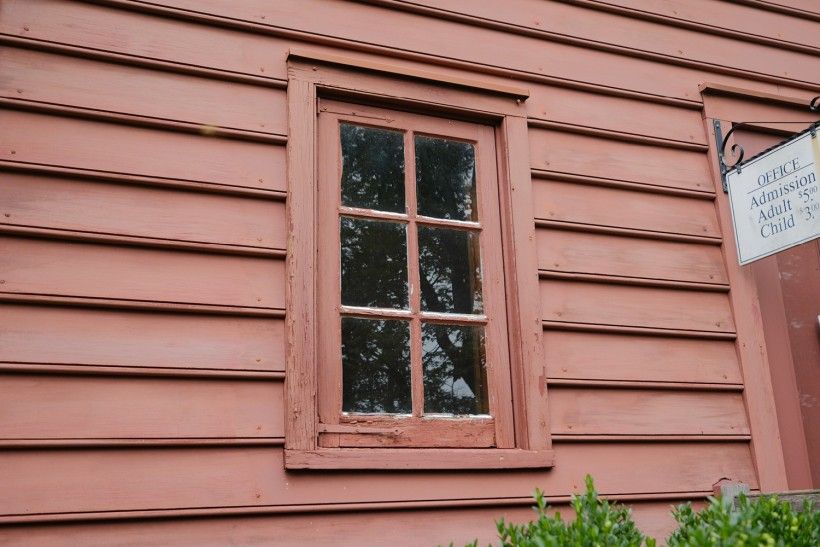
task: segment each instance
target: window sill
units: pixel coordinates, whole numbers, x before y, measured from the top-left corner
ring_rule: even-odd
[[[350,448],[328,449],[311,450],[285,450],[285,468],[290,469],[324,469],[412,470],[503,469],[543,469],[552,467],[554,463],[554,450],[493,449],[470,449],[368,448],[362,449]]]

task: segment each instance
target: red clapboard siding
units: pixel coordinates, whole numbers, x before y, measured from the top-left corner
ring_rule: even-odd
[[[552,432],[558,434],[589,435],[733,435],[750,434],[741,393],[630,389],[594,389],[555,387],[550,389],[549,400]]]
[[[741,383],[742,379],[734,343],[730,341],[713,341],[672,338],[632,336],[554,331],[546,330],[543,339],[548,375],[552,378],[634,381],[688,382],[705,383]]]
[[[528,519],[530,509],[469,505],[519,503],[537,487],[562,500],[581,489],[589,472],[601,493],[630,497],[643,531],[663,538],[673,526],[668,504],[702,497],[724,476],[767,490],[780,483],[775,427],[765,421],[770,398],[754,357],[755,327],[729,305],[749,299],[737,266],[725,260],[716,208],[724,197],[715,184],[706,119],[803,119],[777,106],[744,107],[718,98],[719,86],[811,98],[820,60],[799,47],[780,48],[753,35],[817,46],[815,23],[759,3],[644,0],[639,8],[624,0],[492,1],[177,0],[0,0],[0,170],[0,225],[0,442],[1,515],[80,520],[0,531],[6,542],[28,544],[384,544],[493,541],[493,518]],[[285,283],[304,285],[311,280],[285,278],[287,53],[308,51],[456,79],[528,89],[529,98],[494,97],[529,127],[527,142],[508,143],[520,158],[511,167],[533,173],[533,209],[511,214],[537,223],[537,257],[513,257],[542,278],[539,286],[547,391],[528,403],[549,411],[556,466],[548,470],[288,472],[283,467],[285,337]],[[454,89],[400,76],[380,92],[446,101]],[[746,33],[746,39],[678,24],[675,17]],[[422,13],[426,7],[462,12],[467,18]],[[375,81],[378,70],[354,78],[363,89]],[[813,0],[772,0],[809,10]],[[390,509],[358,508],[357,503],[390,503]],[[707,107],[698,86],[711,82]],[[620,5],[645,16],[624,15]],[[210,518],[186,518],[200,510]]]
[[[538,0],[514,0],[506,2],[503,12],[490,0],[466,3],[458,0],[421,0],[423,4],[439,7],[498,21],[508,22],[522,27],[566,35],[569,28],[574,37],[655,53],[673,58],[682,58],[725,67],[735,67],[754,72],[771,74],[800,80],[813,81],[820,68],[816,58],[812,54],[781,50],[775,45],[741,41],[736,38],[704,33],[693,29],[680,28],[659,22],[652,22],[628,15],[624,16],[591,9],[589,4],[574,5],[560,2],[542,2]],[[740,9],[711,1],[713,19],[707,20],[709,24],[723,26],[737,24],[731,19]],[[811,32],[802,35],[801,30],[809,31],[805,23],[794,30],[784,25],[780,27],[784,32],[777,38],[789,40],[812,41]],[[633,9],[646,10],[645,1],[625,4]]]
[[[808,13],[806,14],[820,15],[820,11],[818,11],[817,6],[813,0],[778,0],[776,1],[769,1],[768,3],[775,6],[779,5],[783,7],[791,8],[799,11],[796,13],[792,11],[792,15],[800,16],[799,10]]]
[[[280,309],[284,307],[284,264],[283,260],[153,250],[5,237],[0,239],[0,273],[5,281],[1,290],[7,293],[74,296],[93,298],[115,298],[161,302],[173,302]]]
[[[18,111],[0,110],[0,123],[6,130],[0,136],[0,159],[15,161],[165,178],[169,178],[271,190],[285,190],[285,152],[283,147],[260,143],[217,138],[72,118]]]
[[[0,92],[2,96],[173,120],[259,132],[286,134],[286,96],[283,90],[154,70],[17,48],[1,47],[0,52]]]
[[[600,493],[710,492],[712,483],[727,475],[756,488],[757,482],[749,448],[745,443],[694,442],[674,443],[663,442],[648,444],[622,443],[562,443],[556,446],[556,467],[547,473],[466,472],[447,475],[447,481],[437,472],[414,472],[410,481],[405,473],[358,472],[354,473],[284,473],[281,448],[120,449],[82,449],[59,451],[0,451],[0,484],[17,495],[0,498],[0,514],[24,514],[35,508],[42,513],[266,505],[444,499],[479,499],[492,492],[495,497],[529,497],[535,485],[548,484],[552,491],[569,493],[583,488],[584,475],[592,470]]]
[[[283,396],[282,382],[260,381],[117,377],[30,375],[3,375],[0,381],[0,397],[5,409],[0,426],[0,439],[126,439],[137,438],[282,437],[284,433],[282,414]]]
[[[284,371],[284,320],[276,319],[88,309],[3,304],[0,308],[0,361],[16,363],[42,363],[162,368],[272,371]]]
[[[574,45],[528,36],[447,21],[442,18],[417,15],[368,5],[341,5],[320,0],[309,0],[269,3],[264,0],[254,0],[228,8],[219,0],[166,0],[165,4],[186,9],[261,23],[288,20],[291,28],[313,33],[338,37],[351,41],[371,43],[496,66],[506,67],[533,73],[556,75],[575,81],[592,82],[623,89],[640,88],[644,91],[659,95],[695,99],[698,93],[691,91],[690,82],[706,78],[707,68],[685,68],[666,63],[661,70],[658,62],[607,51],[594,51],[594,56],[584,44]],[[552,55],[521,54],[540,51],[548,47]],[[639,22],[634,32],[643,32],[645,23]],[[797,68],[802,76],[813,74],[810,70]],[[342,17],[348,23],[341,29],[337,23]],[[796,65],[804,57],[790,61]],[[383,24],[389,18],[391,25]]]
[[[734,324],[728,298],[725,294],[720,293],[623,286],[610,286],[602,284],[541,280],[540,287],[543,319],[547,321],[671,329],[694,330],[721,332],[734,332]]]
[[[576,126],[600,128],[608,130],[698,144],[705,144],[706,140],[701,113],[694,110],[625,98],[590,93],[568,88],[554,87],[533,83],[528,84],[531,94],[526,103],[529,116],[534,118],[570,124]]]
[[[262,24],[285,22],[288,28],[316,35],[332,36],[351,42],[375,44],[447,58],[621,89],[634,89],[657,96],[699,100],[699,92],[691,83],[715,80],[714,74],[705,69],[689,68],[603,51],[591,52],[588,48],[464,25],[455,25],[450,21],[387,10],[371,5],[340,4],[320,1],[231,3],[178,0],[172,4],[184,9]],[[33,10],[31,3],[20,0],[7,0],[4,4],[4,17],[0,24],[1,32],[121,53],[266,77],[285,78],[285,57],[292,42],[276,37],[158,17],[100,6],[69,3],[64,0],[41,0]],[[731,84],[747,84],[756,89],[778,91],[775,84],[749,81],[737,76],[720,76],[721,81]],[[550,55],[521,55],[522,51],[542,51],[549,48]],[[784,81],[783,92],[801,93],[789,89]],[[213,43],[225,44],[225,48],[212,48]],[[452,40],[455,31],[460,35],[460,40]],[[337,24],[340,19],[347,22],[342,28]],[[392,24],[383,24],[388,17]]]
[[[133,522],[123,521],[41,526],[15,526],[3,531],[7,545],[52,546],[69,537],[79,545],[87,547],[109,547],[112,537],[125,544],[186,546],[195,545],[232,545],[259,544],[287,547],[302,545],[335,547],[350,546],[394,547],[398,543],[410,542],[419,545],[465,544],[477,539],[481,545],[497,542],[496,520],[502,517],[509,522],[523,523],[533,519],[532,509],[526,506],[516,507],[455,508],[402,511],[359,510],[346,512],[313,512],[290,514],[267,514],[263,516],[173,520],[162,519]],[[670,511],[671,501],[630,503],[634,518],[642,532],[653,537],[666,537],[676,526]],[[565,503],[550,503],[551,510],[558,510],[565,519],[572,519],[572,509]]]
[[[3,96],[197,123],[269,133],[286,134],[286,95],[284,90],[173,73],[3,46],[0,50],[0,92]],[[536,118],[689,142],[704,143],[705,139],[700,112],[617,97],[610,97],[569,89],[533,84],[527,106],[528,112]]]
[[[41,0],[34,4],[25,0],[4,1],[0,31],[16,36],[52,41],[76,46],[199,67],[215,68],[228,72],[249,74],[265,78],[286,79],[286,55],[293,42],[275,37],[149,15],[111,7],[64,0]],[[234,9],[242,4],[233,4]]]
[[[713,202],[699,199],[653,194],[643,192],[535,179],[533,185],[534,212],[537,219],[668,233],[701,236],[720,237],[720,230]]]
[[[572,174],[641,183],[656,186],[670,187],[701,191],[712,191],[713,187],[706,155],[699,152],[662,148],[650,145],[607,140],[574,134],[536,129],[529,129],[530,159],[533,168]]]
[[[182,241],[284,249],[286,237],[285,203],[268,200],[137,186],[86,181],[72,178],[58,178],[7,173],[3,175],[3,183],[0,187],[0,203],[3,203],[4,223],[16,225]]]
[[[666,17],[696,22],[707,25],[730,29],[746,34],[757,35],[820,48],[820,39],[811,20],[774,11],[761,11],[761,6],[731,2],[714,2],[710,0],[642,0],[640,10]],[[777,4],[790,5],[810,11],[817,11],[817,6],[814,0],[777,0]],[[632,0],[608,0],[607,3],[630,8],[636,7]]]
[[[536,233],[538,247],[539,269],[575,273],[600,274],[637,278],[721,284],[728,283],[720,247],[710,245],[672,242],[555,230],[538,229]]]

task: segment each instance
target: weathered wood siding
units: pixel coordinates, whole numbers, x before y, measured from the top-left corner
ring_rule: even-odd
[[[759,378],[743,378],[731,284],[733,264],[726,258],[699,85],[708,81],[807,99],[816,93],[820,73],[818,5],[808,0],[786,2],[538,0],[479,1],[177,0],[2,0],[0,9],[0,469],[0,543],[9,544],[356,544],[433,544],[493,537],[495,516],[527,518],[530,493],[539,486],[559,505],[593,473],[601,492],[632,503],[645,530],[662,536],[670,529],[669,503],[703,499],[723,476],[761,487],[754,457],[771,439],[754,439],[745,392]],[[289,48],[305,46],[355,57],[529,87],[530,147],[548,385],[556,466],[544,472],[285,473],[282,463],[286,206],[286,56]]]

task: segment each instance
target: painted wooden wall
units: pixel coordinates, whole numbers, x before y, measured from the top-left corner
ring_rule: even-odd
[[[561,0],[471,0],[277,0],[1,0],[0,10],[0,445],[0,544],[412,544],[434,544],[494,537],[494,517],[528,518],[531,492],[538,485],[560,506],[591,472],[602,492],[631,503],[646,532],[664,535],[670,528],[669,504],[703,499],[724,476],[769,490],[782,482],[778,469],[757,469],[772,438],[753,438],[757,418],[748,393],[767,393],[764,377],[744,370],[742,345],[755,342],[733,300],[737,276],[719,212],[699,85],[706,81],[809,100],[820,84],[820,7],[811,0]],[[556,466],[539,472],[285,473],[282,461],[283,427],[286,90],[286,51],[305,44],[317,50],[529,87],[530,147],[548,385]]]

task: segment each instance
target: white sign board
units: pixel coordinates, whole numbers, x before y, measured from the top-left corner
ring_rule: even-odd
[[[730,170],[726,175],[739,261],[743,265],[811,240],[820,237],[820,185],[818,181],[820,161],[820,129],[816,137],[808,132],[769,150]]]

